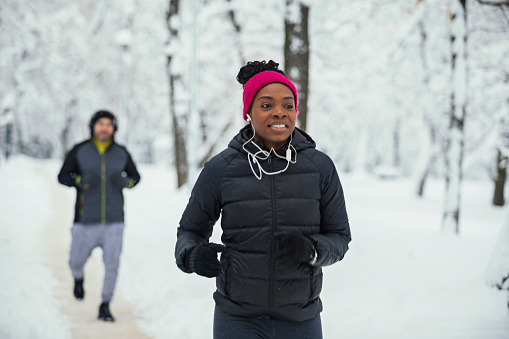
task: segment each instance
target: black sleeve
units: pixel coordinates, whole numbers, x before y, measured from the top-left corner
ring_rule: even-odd
[[[132,187],[136,186],[140,181],[141,177],[132,159],[131,155],[127,151],[128,158],[127,165],[126,163],[125,171],[129,178],[133,180],[133,185]]]
[[[58,175],[58,181],[62,184],[71,187],[76,187],[76,183],[75,180],[76,176],[81,174],[79,168],[78,163],[76,158],[77,150],[78,146],[75,146],[68,154],[65,159],[61,169]]]
[[[343,259],[344,255],[348,250],[348,245],[351,240],[351,235],[344,196],[343,189],[338,174],[332,161],[327,157],[321,171],[322,183],[322,195],[320,203],[321,222],[320,227],[320,234],[315,234],[311,236],[318,254],[317,266],[327,266]]]
[[[180,225],[177,230],[177,240],[175,248],[176,265],[183,271],[191,274],[191,270],[185,265],[187,255],[192,248],[200,244],[208,242],[212,234],[214,226],[220,215],[222,207],[220,199],[220,187],[219,183],[224,172],[224,164],[218,163],[219,158],[215,157],[204,166],[194,186],[188,203],[180,221]]]

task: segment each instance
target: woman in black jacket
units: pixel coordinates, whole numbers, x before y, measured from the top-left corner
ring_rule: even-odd
[[[319,297],[322,285],[322,267],[333,264],[345,256],[351,237],[342,187],[333,162],[327,155],[315,149],[315,142],[303,131],[295,127],[298,98],[296,87],[278,68],[278,64],[272,61],[250,62],[241,68],[237,79],[243,86],[244,119],[249,123],[233,138],[226,149],[206,163],[194,187],[178,228],[175,254],[178,267],[185,272],[216,278],[214,326],[214,338],[322,338],[320,314],[323,305]],[[213,226],[221,215],[222,245],[209,243]],[[218,252],[222,252],[219,262],[217,258]]]

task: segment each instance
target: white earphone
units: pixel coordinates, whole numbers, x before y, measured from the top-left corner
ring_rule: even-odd
[[[286,171],[291,163],[296,164],[297,152],[291,143],[292,143],[293,138],[290,134],[290,140],[284,157],[279,155],[272,147],[270,151],[266,151],[260,148],[257,144],[252,141],[254,139],[256,132],[253,125],[251,125],[253,130],[253,136],[242,145],[242,148],[247,152],[247,156],[249,164],[254,175],[260,181],[263,173],[267,175],[276,175]],[[260,164],[259,160],[267,160],[272,152],[273,152],[276,157],[287,160],[287,164],[285,168],[281,170],[273,172],[269,172],[264,170]],[[258,150],[255,154],[251,153],[245,146],[251,142]],[[250,115],[246,114],[247,118],[247,122],[251,122]],[[253,164],[258,166],[258,172],[253,168]],[[295,153],[295,157],[292,161],[292,149]]]

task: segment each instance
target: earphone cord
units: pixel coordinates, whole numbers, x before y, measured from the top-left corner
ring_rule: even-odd
[[[257,179],[261,181],[262,173],[269,175],[276,175],[286,171],[291,163],[296,164],[297,153],[295,149],[291,143],[293,138],[290,134],[290,140],[286,152],[286,156],[282,156],[278,154],[272,147],[270,151],[266,151],[262,149],[255,143],[253,141],[256,132],[253,125],[253,136],[242,145],[242,147],[247,153],[247,158],[251,168],[252,172]],[[287,160],[287,164],[285,168],[281,170],[274,172],[269,172],[264,170],[260,164],[259,160],[263,161],[268,159],[272,152],[276,157]],[[253,154],[249,151],[245,146],[251,142],[259,151]],[[253,164],[256,164],[258,167],[258,172],[253,168]],[[294,159],[292,161],[292,149],[295,155]]]

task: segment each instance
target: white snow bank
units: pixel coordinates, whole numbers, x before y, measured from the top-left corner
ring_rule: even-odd
[[[58,301],[54,299],[52,291],[56,283],[48,267],[42,265],[40,235],[43,231],[46,219],[49,215],[48,206],[48,194],[43,177],[37,174],[36,169],[43,162],[23,157],[16,157],[2,163],[0,170],[0,264],[1,269],[0,280],[0,338],[30,339],[37,338],[70,338],[70,333],[68,317],[60,312],[58,306]]]

